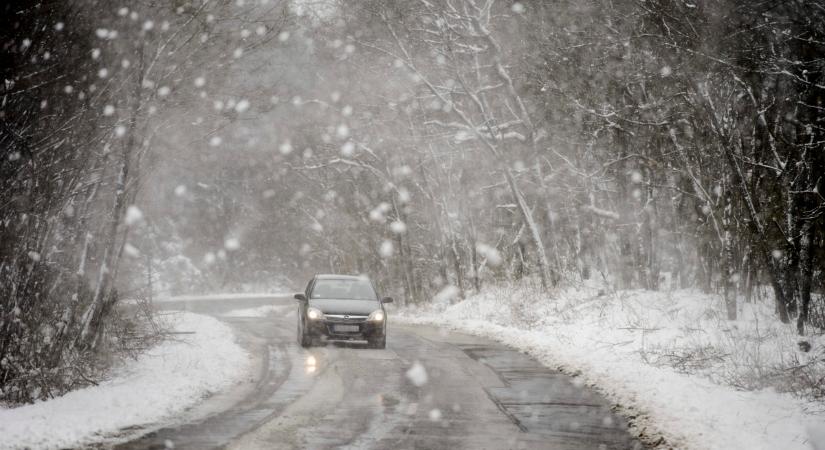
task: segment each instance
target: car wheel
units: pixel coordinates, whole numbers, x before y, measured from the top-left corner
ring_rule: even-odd
[[[299,325],[298,338],[300,345],[304,348],[308,348],[312,346],[312,339],[310,335],[309,337]]]
[[[303,334],[302,334],[300,343],[303,348],[308,348],[312,346],[313,342],[313,341],[310,337]]]

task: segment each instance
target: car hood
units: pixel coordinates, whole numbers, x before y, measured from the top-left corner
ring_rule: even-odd
[[[319,309],[325,314],[338,314],[361,315],[367,315],[380,308],[380,303],[375,300],[355,300],[333,299],[311,299],[308,305]]]

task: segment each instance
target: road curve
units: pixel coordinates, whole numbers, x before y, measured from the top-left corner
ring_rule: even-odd
[[[233,326],[243,345],[258,358],[257,376],[244,386],[221,395],[211,402],[211,410],[183,416],[179,422],[114,447],[127,450],[164,448],[189,449],[225,448],[230,449],[334,449],[615,449],[642,448],[628,435],[626,421],[612,413],[608,403],[597,394],[575,384],[569,377],[545,367],[520,352],[482,338],[427,327],[394,325],[390,316],[387,350],[373,350],[357,344],[332,344],[303,350],[295,339],[295,307],[292,298],[276,297],[259,299],[191,301],[165,304],[166,309],[181,309],[215,315]],[[227,311],[263,304],[279,305],[266,317],[225,317]]]

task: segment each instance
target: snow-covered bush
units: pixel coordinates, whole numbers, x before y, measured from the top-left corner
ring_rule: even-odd
[[[189,293],[197,293],[204,289],[205,279],[200,269],[193,263],[191,259],[183,255],[179,254],[170,256],[157,262],[157,277],[158,281],[156,289],[157,293],[165,295],[177,295]]]

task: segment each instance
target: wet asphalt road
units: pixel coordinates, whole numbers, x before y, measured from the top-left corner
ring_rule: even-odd
[[[605,399],[575,384],[569,377],[545,367],[524,354],[488,340],[434,328],[394,324],[390,312],[387,350],[374,350],[359,344],[334,344],[304,349],[297,344],[294,299],[283,297],[238,300],[211,300],[163,304],[165,309],[182,309],[214,315],[231,324],[245,347],[256,357],[255,375],[245,383],[213,398],[181,417],[179,422],[115,447],[121,449],[185,448],[190,449],[226,448],[231,449],[330,449],[624,449],[641,447],[628,435],[626,422],[612,413]],[[279,305],[275,312],[265,317],[229,317],[222,315],[230,310],[259,306],[263,304]],[[419,370],[416,376],[408,376],[409,369],[418,363],[426,373],[426,383]]]

